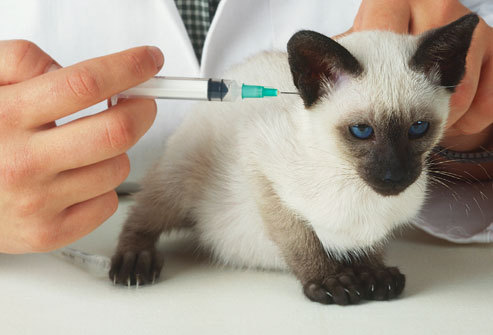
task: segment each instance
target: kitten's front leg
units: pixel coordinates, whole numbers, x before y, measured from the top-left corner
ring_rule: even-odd
[[[341,305],[356,304],[362,299],[373,300],[385,300],[394,298],[402,292],[405,282],[405,278],[397,268],[389,268],[384,266],[379,253],[369,254],[364,257],[355,257],[349,254],[346,261],[342,261],[333,257],[327,252],[314,232],[305,221],[285,206],[275,192],[270,182],[264,176],[258,176],[257,178],[260,195],[258,204],[268,232],[270,237],[279,247],[287,264],[302,284],[305,295],[311,300],[325,304],[337,304]]]
[[[356,303],[360,300],[377,300],[381,301],[394,299],[402,293],[405,285],[405,276],[395,267],[387,267],[381,262],[378,253],[374,255],[354,258],[348,255],[348,258],[353,260],[341,262],[328,257],[329,262],[333,263],[336,269],[332,274],[322,275],[323,279],[317,279],[308,281],[304,286],[304,294],[313,301],[330,304],[335,303],[345,305],[351,303]],[[353,297],[352,287],[355,290],[358,297]]]
[[[381,260],[380,254],[376,253],[372,255],[361,257],[353,258],[352,263],[348,266],[354,273],[362,288],[362,294],[366,300],[377,300],[381,301],[394,299],[401,294],[405,286],[405,276],[401,273],[397,267],[387,267]]]
[[[161,224],[156,220],[152,223],[152,215],[147,214],[140,208],[136,206],[132,210],[124,226],[119,238],[119,242],[116,251],[111,260],[111,268],[109,272],[110,279],[114,284],[135,285],[154,283],[159,276],[163,263],[163,257],[156,251],[155,246],[157,240],[161,234],[162,230]]]
[[[186,220],[186,213],[182,208],[183,189],[179,183],[179,178],[175,184],[170,182],[159,182],[160,170],[156,170],[148,179],[141,191],[135,195],[135,204],[132,208],[120,234],[117,249],[112,259],[109,277],[115,284],[136,285],[154,283],[159,276],[163,265],[163,258],[156,249],[155,245],[161,234],[176,229],[190,227],[190,221]],[[169,172],[165,177],[172,179],[173,175]]]

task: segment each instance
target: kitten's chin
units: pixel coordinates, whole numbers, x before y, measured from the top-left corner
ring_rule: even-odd
[[[367,182],[367,185],[375,192],[379,195],[385,197],[389,197],[389,198],[401,196],[404,193],[414,192],[417,187],[423,191],[426,189],[427,179],[427,174],[425,170],[422,170],[420,174],[407,183],[403,184],[384,185],[383,187],[379,184]]]
[[[397,196],[406,190],[410,185],[405,187],[404,188],[395,186],[396,187],[384,187],[380,188],[380,187],[374,185],[370,185],[371,188],[377,193],[382,196],[387,197]]]

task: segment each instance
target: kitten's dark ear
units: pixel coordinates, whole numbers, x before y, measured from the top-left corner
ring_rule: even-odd
[[[454,92],[456,86],[464,76],[466,57],[471,41],[474,30],[480,20],[476,14],[469,14],[443,27],[424,33],[420,39],[418,49],[410,61],[410,68],[426,73],[433,80],[435,80],[437,85],[445,86],[449,91]]]
[[[289,63],[295,85],[298,89],[306,107],[313,105],[324,93],[322,90],[322,82],[327,81],[331,84],[335,83],[342,74],[347,74],[355,76],[359,75],[363,70],[361,66],[351,53],[338,43],[324,35],[311,31],[299,31],[291,37],[287,45]]]

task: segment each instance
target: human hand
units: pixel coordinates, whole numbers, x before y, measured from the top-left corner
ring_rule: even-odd
[[[474,33],[473,38],[466,61],[466,73],[451,98],[451,108],[445,137],[442,142],[443,146],[456,151],[470,151],[493,145],[492,133],[493,113],[493,28],[490,27],[481,19]],[[347,33],[355,31],[368,30],[388,30],[402,33],[419,34],[423,32],[449,23],[471,12],[457,0],[363,0],[352,27]]]
[[[102,101],[119,92],[141,83],[158,72],[164,61],[162,54],[157,48],[141,47],[106,56],[85,61],[69,67],[46,73],[56,62],[34,44],[26,41],[0,41],[0,252],[9,253],[42,252],[52,250],[72,242],[92,231],[114,213],[118,205],[118,199],[114,190],[129,174],[129,159],[125,153],[148,129],[155,119],[156,107],[154,100],[134,99],[125,100],[101,113],[76,120],[57,127],[53,121]]]

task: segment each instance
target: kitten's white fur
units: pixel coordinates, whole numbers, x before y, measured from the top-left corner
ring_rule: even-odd
[[[408,110],[404,106],[426,108],[439,116],[443,126],[448,114],[449,93],[431,84],[424,75],[410,70],[407,62],[417,49],[417,38],[384,32],[364,32],[352,34],[338,41],[356,57],[365,70],[365,75],[357,79],[342,76],[331,89],[330,98],[323,98],[309,112],[305,109],[299,96],[286,96],[258,101],[247,101],[235,103],[200,103],[169,140],[166,152],[153,175],[159,178],[154,181],[165,187],[172,181],[187,180],[187,172],[197,169],[195,161],[188,158],[207,152],[213,166],[203,167],[211,177],[202,191],[190,189],[179,192],[195,192],[194,196],[185,194],[184,199],[194,198],[193,203],[187,204],[197,222],[194,229],[202,246],[211,249],[219,262],[239,266],[284,269],[286,266],[277,247],[268,237],[257,206],[252,188],[253,174],[259,172],[268,178],[284,204],[307,220],[330,253],[343,255],[347,251],[364,252],[381,242],[393,229],[415,217],[424,201],[427,178],[423,172],[417,181],[397,196],[384,197],[374,191],[361,180],[351,163],[342,154],[335,127],[347,113],[358,111],[363,113],[371,108],[377,113]],[[261,53],[223,76],[247,83],[275,87],[285,91],[295,91],[286,54],[279,52]]]

